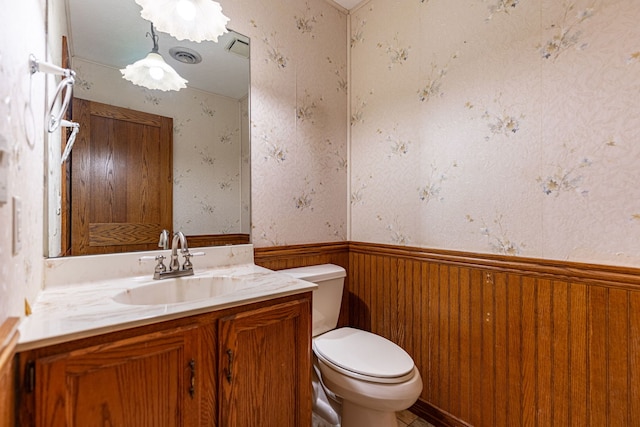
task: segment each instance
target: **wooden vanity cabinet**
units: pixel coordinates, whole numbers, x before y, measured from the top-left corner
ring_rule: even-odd
[[[190,393],[191,379],[199,366],[190,367],[199,359],[197,353],[197,328],[191,327],[152,333],[38,358],[25,366],[25,393],[33,393],[34,399],[33,413],[26,425],[45,426],[121,426],[125,427],[156,426],[198,426],[196,393]]]
[[[200,315],[19,353],[18,358],[21,375],[17,426],[53,427],[57,426],[78,427],[107,426],[130,427],[253,426],[276,427],[311,425],[310,343],[311,293],[298,295]]]
[[[223,374],[218,381],[220,385],[220,425],[224,427],[268,426],[279,427],[311,426],[311,382],[310,353],[311,319],[308,301],[293,301],[273,306],[239,313],[221,318],[219,322],[219,372]]]

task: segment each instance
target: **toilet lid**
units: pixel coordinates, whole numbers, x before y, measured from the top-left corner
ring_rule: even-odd
[[[337,367],[339,371],[351,376],[371,381],[390,382],[403,381],[413,376],[414,362],[409,354],[394,343],[380,336],[361,330],[346,327],[333,330],[319,336],[313,340],[313,349],[317,356],[325,362]]]

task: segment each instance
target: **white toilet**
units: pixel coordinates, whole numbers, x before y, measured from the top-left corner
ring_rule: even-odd
[[[406,409],[416,401],[422,390],[421,377],[411,357],[401,348],[394,343],[380,336],[364,331],[347,327],[336,329],[342,298],[343,285],[346,274],[344,268],[330,264],[312,266],[278,271],[317,284],[319,288],[313,292],[313,337],[314,371],[314,426],[371,427],[397,427],[396,412]]]

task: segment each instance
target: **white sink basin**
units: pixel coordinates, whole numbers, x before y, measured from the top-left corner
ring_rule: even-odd
[[[114,301],[122,304],[135,305],[160,305],[182,303],[219,297],[247,287],[246,281],[236,278],[224,276],[189,276],[176,278],[157,280],[145,285],[123,291],[113,297]]]

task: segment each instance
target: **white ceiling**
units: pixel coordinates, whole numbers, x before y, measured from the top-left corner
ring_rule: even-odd
[[[349,10],[353,9],[356,6],[363,2],[363,0],[333,0],[337,3],[346,9]]]
[[[145,35],[150,31],[150,23],[140,17],[140,7],[132,0],[66,0],[70,29],[70,55],[115,68],[120,69],[146,56],[153,47],[153,40]],[[247,94],[249,85],[249,60],[224,49],[237,37],[249,43],[248,38],[233,32],[226,33],[218,39],[218,43],[179,41],[165,33],[157,32],[159,39],[159,51],[165,60],[184,78],[189,81],[186,86],[239,99]],[[204,59],[200,64],[193,65],[180,63],[169,56],[169,49],[176,46],[189,48],[198,52]]]

